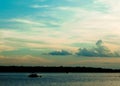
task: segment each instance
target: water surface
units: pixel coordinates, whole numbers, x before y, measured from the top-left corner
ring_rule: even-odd
[[[39,74],[43,76],[40,78],[29,78],[28,75],[30,74],[26,73],[0,73],[0,86],[120,86],[120,73],[67,73],[69,74],[65,73],[45,73]]]

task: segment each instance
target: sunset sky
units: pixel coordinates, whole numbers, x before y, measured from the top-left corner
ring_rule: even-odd
[[[120,0],[0,0],[0,65],[26,65],[39,66],[43,65],[48,66],[86,66],[103,67],[120,68]]]

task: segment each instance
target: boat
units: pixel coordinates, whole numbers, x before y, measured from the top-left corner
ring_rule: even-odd
[[[35,73],[31,73],[33,74],[28,75],[28,77],[33,78],[42,77],[42,76]]]

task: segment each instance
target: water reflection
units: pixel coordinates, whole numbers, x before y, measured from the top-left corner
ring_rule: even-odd
[[[50,74],[51,73],[44,74],[43,72],[42,76],[44,77],[40,78],[29,78],[27,73],[0,73],[0,86],[120,86],[120,74],[118,73],[71,73],[67,74],[61,73],[52,73]]]

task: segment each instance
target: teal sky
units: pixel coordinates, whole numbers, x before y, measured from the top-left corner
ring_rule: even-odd
[[[120,0],[0,0],[0,65],[51,65],[57,66],[61,65],[76,66],[74,65],[81,66],[90,66],[111,67],[113,68],[120,67],[119,55],[120,51],[120,19]]]

